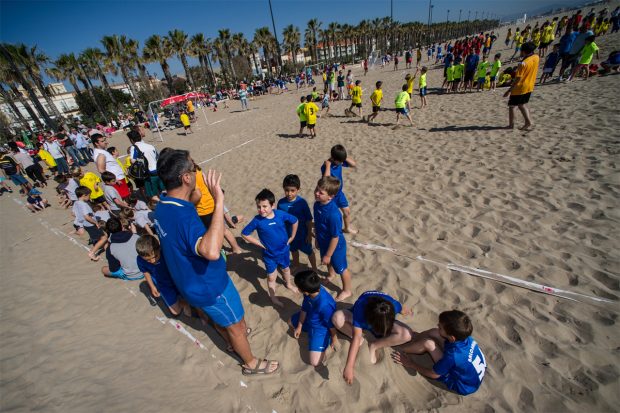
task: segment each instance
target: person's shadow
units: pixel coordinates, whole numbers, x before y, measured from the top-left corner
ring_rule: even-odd
[[[300,137],[298,133],[294,134],[279,133],[279,134],[275,135],[281,138],[290,139],[294,138],[298,138],[302,139],[303,137],[304,136]]]
[[[456,126],[453,125],[444,127],[436,128],[431,128],[427,130],[430,132],[453,132],[464,131],[483,130],[481,131],[488,130],[507,130],[506,126],[486,126],[482,125]]]

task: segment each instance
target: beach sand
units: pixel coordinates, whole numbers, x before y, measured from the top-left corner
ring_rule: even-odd
[[[414,315],[399,318],[418,332],[435,326],[440,311],[457,308],[471,315],[475,337],[486,357],[487,371],[479,392],[462,398],[391,362],[386,350],[376,366],[370,365],[366,346],[359,353],[354,385],[348,387],[341,378],[348,348],[348,339],[339,352],[328,351],[327,368],[316,371],[304,363],[307,341],[293,339],[285,323],[302,300],[279,286],[285,308],[279,312],[269,304],[262,262],[255,250],[242,243],[247,252],[228,258],[228,269],[243,299],[254,354],[281,360],[283,371],[272,377],[246,378],[211,326],[204,329],[196,319],[179,322],[204,348],[193,342],[165,319],[161,307],[149,305],[145,283],[104,279],[98,265],[89,261],[85,249],[67,237],[72,228],[70,213],[55,206],[35,216],[17,204],[26,200],[17,194],[1,196],[2,219],[0,219],[2,276],[0,326],[1,410],[8,412],[34,411],[59,412],[117,411],[298,412],[527,411],[558,412],[571,411],[612,412],[618,407],[620,340],[617,305],[605,308],[541,294],[415,260],[420,255],[441,262],[475,267],[571,291],[608,298],[617,303],[620,295],[619,267],[620,192],[617,96],[620,78],[615,75],[537,87],[530,102],[535,129],[530,132],[500,129],[507,124],[507,101],[501,88],[494,92],[435,95],[443,72],[435,66],[429,73],[428,108],[419,109],[419,98],[413,95],[415,127],[394,130],[395,111],[382,111],[372,127],[343,115],[349,101],[332,103],[332,117],[319,119],[316,140],[293,138],[299,128],[294,111],[302,91],[256,98],[244,114],[238,102],[207,116],[214,125],[206,126],[201,111],[192,136],[178,136],[178,130],[165,132],[162,147],[188,148],[197,163],[215,157],[201,166],[222,171],[227,205],[236,214],[255,215],[254,196],[265,186],[280,196],[283,176],[295,172],[302,180],[301,194],[313,205],[312,192],[332,145],[342,143],[359,166],[344,171],[344,186],[359,235],[347,236],[349,265],[353,275],[354,298],[366,290],[381,289],[413,309]],[[363,81],[365,113],[369,113],[368,99],[377,79],[384,82],[384,106],[390,108],[407,71],[377,68],[364,77],[356,65],[354,75]],[[604,59],[620,40],[618,33],[596,40]],[[393,247],[398,253],[353,248],[351,241]],[[510,56],[513,52],[504,48],[505,27],[492,50]],[[111,140],[123,153],[129,143],[122,132]],[[422,356],[416,359],[430,367],[430,358]],[[54,199],[51,185],[44,194]]]

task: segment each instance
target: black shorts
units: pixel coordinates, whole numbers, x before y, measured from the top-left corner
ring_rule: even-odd
[[[528,103],[531,95],[531,93],[532,92],[520,95],[511,95],[509,98],[508,105],[510,106],[514,106],[523,105]]]
[[[453,83],[459,83],[461,80],[461,78],[454,78],[453,81]]]
[[[362,103],[352,103],[352,105],[353,107],[362,108]]]
[[[472,81],[474,77],[475,71],[476,70],[466,70],[465,72],[465,76],[464,80],[467,82],[468,81]]]
[[[208,230],[212,221],[212,219],[213,213],[205,215],[200,215],[199,217],[203,224],[205,228],[205,230]]]
[[[90,241],[93,244],[97,242],[104,234],[104,233],[101,229],[96,226],[92,226],[88,227],[86,225],[84,228],[89,235]]]
[[[186,130],[190,129],[191,125],[187,125],[189,126],[184,126],[185,131]]]
[[[540,43],[539,48],[547,48],[551,42],[543,42],[545,43]]]
[[[102,204],[106,202],[105,195],[104,197],[103,195],[98,197],[93,199],[93,198],[90,199],[91,203],[96,204]]]
[[[378,113],[380,110],[380,106],[374,106],[373,104],[372,111],[374,113]]]
[[[302,128],[306,127],[307,123],[307,121],[300,121],[300,127]]]
[[[313,129],[315,128],[315,124],[307,124],[308,129],[312,130]]]

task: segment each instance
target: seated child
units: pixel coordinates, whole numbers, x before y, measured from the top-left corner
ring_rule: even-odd
[[[331,318],[336,309],[336,302],[326,289],[321,284],[320,279],[316,272],[311,270],[306,270],[296,273],[294,279],[296,285],[304,296],[300,312],[295,312],[289,321],[289,325],[294,329],[294,336],[297,340],[303,331],[308,334],[308,339],[309,361],[312,366],[318,366],[325,360],[325,352],[330,343],[334,350],[338,350],[338,342],[337,333],[332,323]]]
[[[34,213],[38,211],[44,210],[48,205],[48,200],[41,198],[42,193],[34,188],[28,192],[27,202],[26,206]]]
[[[321,258],[321,263],[328,266],[328,280],[331,280],[337,273],[342,277],[342,290],[336,298],[336,301],[342,301],[351,296],[352,292],[351,285],[351,274],[348,269],[348,265],[346,257],[346,242],[342,230],[342,217],[334,200],[338,192],[340,185],[340,181],[332,176],[325,176],[318,181],[315,191],[314,215],[315,219],[315,246],[319,249]]]
[[[94,213],[88,202],[90,198],[90,189],[80,185],[75,191],[77,200],[73,205],[73,209],[72,210],[75,217],[74,223],[74,227],[77,233],[81,234],[80,228],[83,228],[89,234],[89,245],[93,245],[88,254],[92,260],[97,260],[96,253],[107,242],[107,235],[100,229],[96,220],[94,217]]]
[[[332,320],[335,327],[344,334],[352,338],[343,377],[348,384],[352,384],[354,377],[354,368],[359,348],[363,340],[363,330],[371,331],[377,340],[369,343],[370,362],[376,364],[376,351],[384,347],[397,346],[409,342],[412,337],[412,332],[409,327],[395,319],[396,314],[408,315],[412,313],[396,300],[387,294],[377,291],[367,291],[360,296],[350,310],[339,310],[334,313]]]
[[[106,222],[106,230],[109,235],[109,246],[106,251],[106,257],[109,264],[101,269],[103,275],[107,277],[123,279],[124,280],[137,280],[145,278],[137,265],[137,260],[136,243],[139,237],[134,233],[129,230],[129,224],[122,225],[120,218],[112,217]]]
[[[191,311],[188,304],[183,300],[172,279],[169,272],[160,249],[160,244],[158,240],[155,236],[148,234],[140,236],[136,243],[137,261],[138,268],[144,275],[153,297],[157,298],[161,296],[172,314],[176,316],[180,315],[181,311],[187,316],[191,316]]]
[[[105,228],[105,223],[109,220],[111,216],[109,210],[104,206],[106,205],[99,203],[101,204],[93,204],[92,208],[94,212],[94,217],[98,224],[99,228]]]
[[[78,181],[81,186],[88,187],[91,191],[91,195],[90,202],[94,204],[105,204],[105,198],[103,188],[103,183],[97,174],[90,172],[85,172],[79,167],[73,167],[72,170],[73,178]]]
[[[277,276],[277,267],[281,268],[287,288],[293,292],[298,293],[297,289],[291,281],[290,267],[290,250],[289,245],[294,239],[297,231],[298,221],[295,217],[285,212],[274,209],[275,196],[269,189],[264,189],[255,197],[258,213],[245,227],[242,231],[242,236],[246,241],[259,247],[263,250],[263,259],[268,276],[268,291],[272,302],[281,308],[283,304],[275,297],[275,292]],[[292,224],[291,235],[287,234],[286,224]],[[249,236],[255,229],[258,233],[259,239]]]
[[[113,173],[106,171],[101,174],[102,179],[104,183],[104,194],[105,198],[110,210],[114,214],[119,214],[122,207],[129,208],[129,204],[124,201],[114,185],[116,182],[116,177]]]
[[[473,329],[471,321],[465,313],[456,310],[442,312],[439,316],[438,328],[434,328],[415,335],[415,339],[402,348],[402,352],[395,352],[392,356],[395,362],[404,366],[414,369],[426,377],[437,380],[445,384],[447,388],[461,395],[467,395],[475,392],[481,384],[486,370],[486,363],[485,358],[477,343],[471,336]],[[429,354],[434,363],[433,368],[426,368],[409,359],[408,354]]]
[[[299,250],[305,253],[308,257],[313,270],[317,272],[316,258],[312,246],[311,237],[312,239],[312,215],[310,209],[306,200],[298,195],[300,188],[300,178],[296,175],[288,175],[284,178],[283,187],[286,196],[279,200],[276,209],[289,213],[298,219],[298,228],[293,241],[290,245],[290,249],[292,256],[292,265],[294,269],[300,266],[299,256]],[[292,232],[292,228],[287,225],[287,231],[290,237]]]

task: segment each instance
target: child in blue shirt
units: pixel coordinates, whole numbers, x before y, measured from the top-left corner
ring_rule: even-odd
[[[540,80],[540,84],[544,84],[546,80],[552,77],[556,67],[560,60],[559,48],[559,44],[555,44],[552,49],[552,53],[548,54],[543,68],[543,74]]]
[[[289,245],[295,238],[298,227],[298,220],[294,216],[282,211],[274,209],[275,196],[269,189],[263,189],[255,198],[258,214],[245,227],[242,231],[242,236],[246,241],[259,247],[263,250],[263,259],[268,276],[268,293],[273,304],[283,308],[282,302],[275,295],[275,289],[277,285],[277,267],[281,268],[287,288],[293,292],[298,293],[297,289],[291,281],[290,266],[290,249]],[[249,236],[255,229],[258,233],[259,239]],[[291,235],[287,234],[287,224],[291,224]]]
[[[183,300],[171,277],[160,248],[160,243],[154,235],[144,234],[136,241],[137,261],[137,266],[144,275],[153,297],[157,298],[161,296],[172,314],[176,316],[180,315],[181,311],[187,316],[191,316],[191,311],[188,304]]]
[[[308,204],[306,200],[298,195],[300,188],[300,178],[296,175],[290,174],[285,177],[283,181],[283,186],[285,197],[279,200],[277,204],[277,209],[289,213],[298,219],[298,228],[294,239],[290,245],[290,249],[292,257],[292,266],[294,269],[300,266],[299,255],[299,251],[303,252],[308,256],[312,270],[317,271],[316,257],[313,250],[311,241],[312,235],[312,215]],[[292,230],[291,226],[287,226],[287,231],[289,236],[291,236]]]
[[[481,384],[486,370],[486,360],[477,343],[471,336],[473,329],[471,321],[465,313],[456,310],[442,312],[439,316],[438,328],[425,331],[416,336],[415,340],[402,348],[402,353],[396,352],[392,355],[393,360],[398,364],[414,369],[426,377],[437,380],[445,384],[447,388],[461,395],[467,395],[475,392]],[[430,369],[417,364],[408,357],[406,353],[417,354],[428,353],[434,362],[434,366]]]
[[[329,345],[337,352],[338,344],[337,332],[332,323],[331,318],[336,309],[336,302],[326,289],[321,286],[320,278],[315,271],[309,270],[305,270],[295,274],[294,278],[295,284],[302,293],[304,297],[300,311],[294,314],[289,321],[289,325],[294,329],[293,334],[296,339],[300,337],[302,330],[308,334],[308,340],[309,360],[311,365],[315,367],[319,366],[325,359],[325,351]]]
[[[343,145],[338,144],[331,148],[331,157],[325,161],[321,168],[322,176],[331,176],[337,178],[340,182],[339,190],[334,199],[337,206],[341,209],[344,219],[344,232],[347,233],[355,234],[358,232],[350,226],[351,218],[351,214],[349,204],[347,198],[342,190],[343,184],[342,167],[356,167],[356,163],[352,158],[348,157],[347,152]]]
[[[409,315],[413,313],[399,302],[387,294],[379,291],[365,291],[356,301],[350,310],[337,310],[331,319],[335,327],[344,334],[352,338],[343,375],[348,385],[352,384],[354,377],[354,368],[358,352],[363,340],[363,329],[372,332],[376,339],[369,343],[370,360],[373,365],[377,362],[376,351],[384,347],[398,346],[409,342],[412,338],[413,332],[409,327],[395,319],[396,314]]]
[[[348,266],[346,256],[346,242],[342,230],[342,217],[334,200],[340,188],[340,181],[334,177],[330,176],[325,176],[318,181],[315,191],[314,217],[315,219],[315,243],[320,252],[321,259],[321,263],[328,266],[328,280],[332,280],[335,274],[339,274],[342,279],[343,290],[336,296],[336,301],[342,301],[351,296],[351,276]]]

